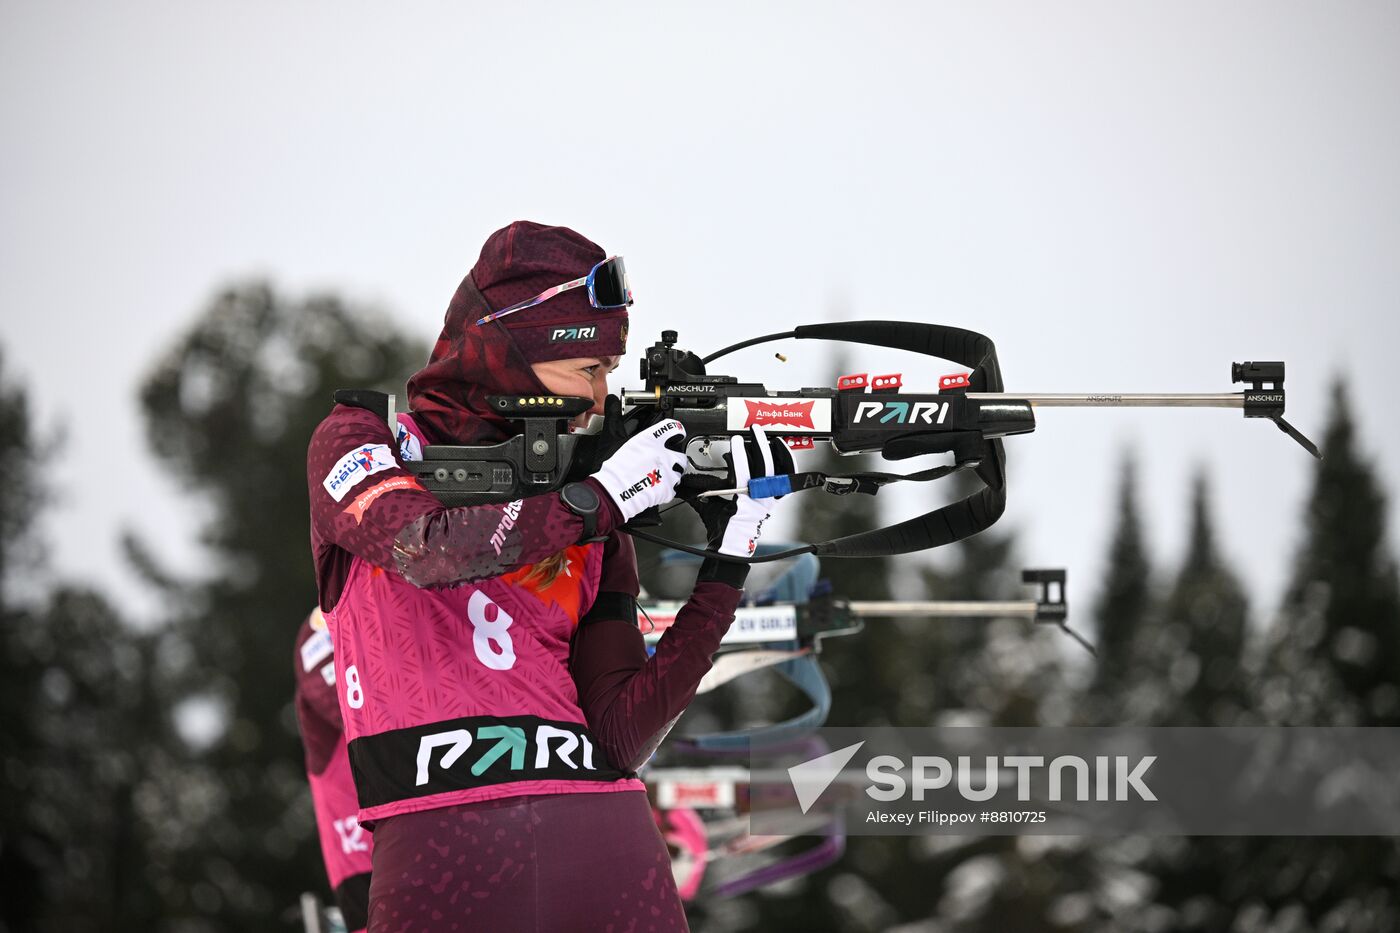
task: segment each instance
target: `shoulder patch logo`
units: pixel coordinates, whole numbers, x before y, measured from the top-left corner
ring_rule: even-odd
[[[344,455],[332,468],[323,481],[323,486],[336,502],[340,502],[350,490],[366,477],[385,470],[394,468],[397,464],[389,447],[383,443],[360,447]]]

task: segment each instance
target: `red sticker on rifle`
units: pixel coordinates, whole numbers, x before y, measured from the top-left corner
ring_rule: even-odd
[[[942,376],[939,380],[939,387],[940,391],[944,390],[970,388],[970,373],[957,374]]]
[[[680,806],[719,806],[722,800],[720,786],[716,783],[687,785],[678,783],[674,788],[673,793],[675,805]]]
[[[842,391],[846,391],[866,388],[868,381],[868,374],[864,373],[854,374],[839,377],[837,383],[838,390]]]
[[[739,431],[756,426],[793,429],[790,431],[774,430],[775,435],[809,431],[822,434],[831,430],[832,418],[832,402],[831,398],[805,399],[800,396],[792,397],[769,396],[730,398],[727,403],[726,428],[731,431]]]
[[[745,399],[748,413],[744,427],[759,426],[782,426],[814,429],[812,410],[815,402],[765,403]]]

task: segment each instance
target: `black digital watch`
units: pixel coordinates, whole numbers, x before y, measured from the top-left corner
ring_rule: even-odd
[[[599,497],[593,487],[584,482],[571,482],[562,487],[559,494],[563,504],[582,519],[584,532],[578,543],[591,543],[606,540],[596,534],[597,520],[601,504]]]

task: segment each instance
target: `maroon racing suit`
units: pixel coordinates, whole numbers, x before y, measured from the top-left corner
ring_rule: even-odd
[[[415,626],[413,604],[440,625],[419,635],[463,646],[445,654],[435,648],[414,653],[422,677],[480,676],[482,694],[471,701],[472,716],[451,716],[433,701],[396,705],[388,733],[369,723],[349,743],[364,824],[376,830],[369,929],[397,929],[396,913],[415,930],[425,917],[471,918],[473,929],[598,929],[604,914],[523,914],[517,888],[525,884],[535,905],[606,902],[608,915],[662,929],[685,926],[665,847],[634,772],[691,698],[733,616],[741,591],[720,581],[701,582],[650,659],[635,623],[636,565],[630,539],[612,532],[618,518],[609,500],[598,524],[609,539],[582,563],[586,576],[572,592],[562,578],[546,592],[526,587],[523,564],[571,547],[582,533],[582,522],[552,494],[508,504],[448,509],[414,483],[399,461],[408,446],[370,412],[340,406],[318,428],[309,450],[308,473],[318,579],[335,643],[341,717],[348,723],[374,705],[364,698],[393,673],[347,675],[347,661],[385,654],[378,640],[387,624]],[[492,779],[492,768],[511,757],[502,753],[476,777],[464,767],[434,769],[433,749],[423,756],[423,736],[518,728],[537,712],[529,705],[541,696],[573,702],[599,755],[593,783],[552,785],[535,780]],[[513,671],[476,671],[470,623],[443,615],[443,608],[470,602],[467,593],[508,606],[516,622],[512,653],[522,657],[563,652],[563,666],[540,661],[527,669],[531,678],[564,678],[499,694],[490,678]],[[349,454],[367,447],[389,449],[394,463],[368,471],[337,501],[325,485]],[[478,849],[480,821],[513,851],[510,864],[482,874],[466,867],[494,853]],[[575,872],[578,846],[555,846],[560,837],[591,841],[607,858],[587,860],[592,872]],[[420,739],[417,786],[390,773],[383,760],[410,765],[414,739]],[[498,554],[490,539],[511,510],[515,515],[513,531]],[[540,742],[524,760],[550,763],[548,746]],[[429,857],[457,846],[451,870]],[[548,720],[556,734],[569,720],[555,706]],[[558,619],[577,619],[555,649]],[[597,794],[611,779],[622,793]],[[534,631],[528,623],[536,616],[550,628]],[[435,585],[420,592],[408,575]],[[548,815],[547,832],[533,830]],[[421,665],[452,664],[436,672]],[[578,891],[560,890],[567,878]]]

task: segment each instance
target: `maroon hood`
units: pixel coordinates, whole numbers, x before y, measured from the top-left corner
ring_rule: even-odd
[[[541,394],[548,392],[532,371],[530,363],[577,357],[621,355],[625,352],[628,318],[625,310],[604,312],[590,306],[585,288],[571,289],[533,307],[480,326],[475,322],[489,313],[530,298],[547,289],[587,274],[592,266],[606,258],[601,248],[572,230],[518,221],[489,237],[476,264],[461,283],[448,306],[444,326],[428,362],[408,383],[408,398],[416,419],[432,442],[466,444],[495,443],[519,432],[510,422],[491,411],[485,400],[490,395]],[[579,323],[593,324],[592,339],[580,340],[573,336]],[[572,329],[568,339],[555,339],[566,325]]]

